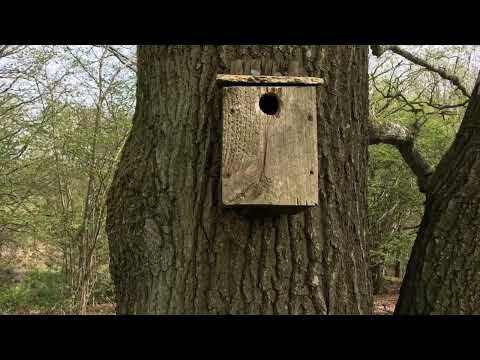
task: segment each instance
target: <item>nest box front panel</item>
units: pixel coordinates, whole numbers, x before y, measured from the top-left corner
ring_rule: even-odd
[[[266,205],[313,206],[318,204],[318,174],[316,92],[315,87],[301,86],[234,86],[223,88],[223,141],[222,164],[222,197],[224,205]]]

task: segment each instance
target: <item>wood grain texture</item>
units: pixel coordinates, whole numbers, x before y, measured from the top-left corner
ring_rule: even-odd
[[[222,178],[222,196],[224,205],[268,205],[313,206],[318,205],[318,169],[316,107],[316,90],[311,87],[274,87],[263,86],[259,87],[224,87]],[[266,93],[276,95],[280,101],[280,111],[274,115],[267,115],[260,109],[259,100]]]
[[[217,82],[222,85],[265,85],[293,85],[312,86],[316,86],[324,84],[324,79],[315,77],[289,76],[265,76],[261,75],[255,76],[251,75],[217,74]]]

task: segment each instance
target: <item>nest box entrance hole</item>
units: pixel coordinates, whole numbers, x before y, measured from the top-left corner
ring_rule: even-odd
[[[260,109],[266,114],[269,115],[277,115],[280,111],[280,100],[277,94],[273,93],[265,93],[260,97],[259,104]]]

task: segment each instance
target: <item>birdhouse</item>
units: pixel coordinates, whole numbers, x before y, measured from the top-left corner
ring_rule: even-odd
[[[223,204],[227,206],[282,206],[295,207],[314,206],[318,204],[318,169],[316,87],[324,82],[322,78],[283,76],[217,75],[217,82],[222,85],[223,99],[222,171],[221,175]]]

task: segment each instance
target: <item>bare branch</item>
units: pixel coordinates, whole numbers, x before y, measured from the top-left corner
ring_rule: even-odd
[[[463,85],[458,77],[452,74],[447,73],[444,69],[439,68],[419,57],[396,45],[385,46],[377,45],[371,45],[372,55],[379,57],[386,51],[391,51],[401,56],[415,64],[424,68],[437,74],[442,78],[449,81],[461,91],[463,95],[469,99],[470,95],[465,86]]]
[[[136,73],[136,63],[130,58],[126,56],[119,51],[117,49],[110,45],[99,45],[97,46],[102,47],[109,51],[112,55],[116,57],[122,64],[132,71]]]

